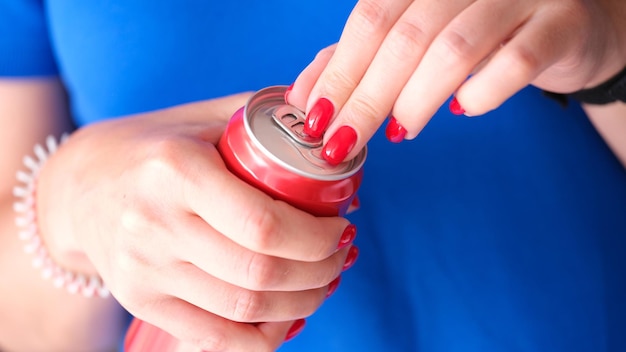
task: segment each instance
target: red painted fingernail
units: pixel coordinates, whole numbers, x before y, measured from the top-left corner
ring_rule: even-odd
[[[339,276],[333,280],[328,286],[328,290],[326,296],[326,298],[330,297],[337,289],[339,285],[341,278],[341,276]]]
[[[306,322],[305,319],[300,319],[295,321],[289,330],[286,336],[284,341],[288,341],[290,340],[299,334],[304,328]]]
[[[450,101],[449,108],[452,113],[456,115],[462,115],[466,112],[465,111],[462,107],[458,101],[456,97],[452,97],[454,98]]]
[[[321,137],[328,126],[332,117],[334,113],[334,107],[332,103],[326,98],[320,98],[311,109],[306,118],[303,132],[313,137],[317,138]]]
[[[349,224],[345,229],[340,239],[337,250],[344,248],[348,245],[352,243],[356,237],[356,226],[353,224]]]
[[[391,117],[387,125],[385,133],[388,140],[394,143],[399,143],[403,141],[407,133],[407,131],[404,127],[399,124],[397,120],[393,117]]]
[[[337,130],[322,149],[322,156],[330,165],[339,165],[353,149],[357,140],[357,135],[355,130],[349,126],[342,126]]]
[[[345,271],[352,267],[355,263],[357,259],[359,254],[359,250],[357,246],[352,246],[349,250],[342,270]]]
[[[292,90],[294,86],[294,83],[292,83],[286,90],[284,94],[284,99],[285,103],[288,103],[288,96],[289,94]]]

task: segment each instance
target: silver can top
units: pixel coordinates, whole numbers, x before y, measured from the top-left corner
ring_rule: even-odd
[[[247,102],[244,109],[244,126],[253,143],[271,159],[278,164],[291,171],[308,178],[331,181],[347,178],[357,172],[362,166],[365,161],[367,152],[365,146],[353,160],[345,161],[335,166],[326,162],[321,156],[322,140],[306,135],[303,131],[305,117],[302,111],[284,102],[284,94],[287,88],[286,86],[271,86],[263,89],[254,94]]]

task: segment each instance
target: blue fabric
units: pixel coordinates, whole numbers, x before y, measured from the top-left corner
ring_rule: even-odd
[[[626,173],[576,105],[565,109],[542,97],[536,89],[527,88],[487,117],[471,118],[452,116],[443,108],[416,140],[393,146],[379,132],[371,142],[363,186],[360,192],[362,208],[349,217],[360,229],[356,242],[362,252],[357,265],[344,274],[339,289],[308,321],[302,334],[283,346],[283,351],[626,351],[626,203]],[[74,113],[79,124],[277,84],[290,84],[319,49],[336,41],[354,1],[161,1],[117,0],[97,2],[50,0],[46,6],[57,65],[68,87]],[[2,42],[3,53],[14,44]]]
[[[43,6],[40,0],[2,0],[0,6],[0,77],[46,76],[55,74],[57,70],[53,58]]]

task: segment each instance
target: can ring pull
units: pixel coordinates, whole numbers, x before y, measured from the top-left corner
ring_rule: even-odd
[[[276,107],[272,113],[272,117],[275,123],[295,141],[298,143],[311,148],[317,148],[322,146],[323,140],[322,138],[317,138],[307,135],[303,130],[305,122],[304,113],[298,109],[291,105],[282,104]]]

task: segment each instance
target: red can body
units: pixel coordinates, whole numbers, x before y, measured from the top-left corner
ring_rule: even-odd
[[[331,216],[344,215],[352,201],[360,184],[362,176],[362,169],[347,178],[335,180],[325,180],[310,178],[304,175],[294,173],[289,170],[284,169],[262,151],[246,136],[246,131],[243,127],[244,109],[240,109],[234,116],[218,146],[220,153],[230,170],[241,179],[276,199],[280,199],[300,209],[318,216]]]
[[[235,112],[218,144],[218,149],[229,170],[238,177],[274,198],[287,202],[293,206],[317,216],[331,216],[344,215],[350,206],[361,183],[366,150],[362,150],[356,158],[336,166],[328,165],[320,156],[321,140],[313,140],[302,133],[304,118],[303,113],[291,106],[285,104],[283,96],[286,87],[277,86],[263,89],[250,98],[246,105]],[[157,327],[136,319],[132,323],[126,336],[125,350],[129,352],[150,351],[175,352],[190,351],[188,347]]]

